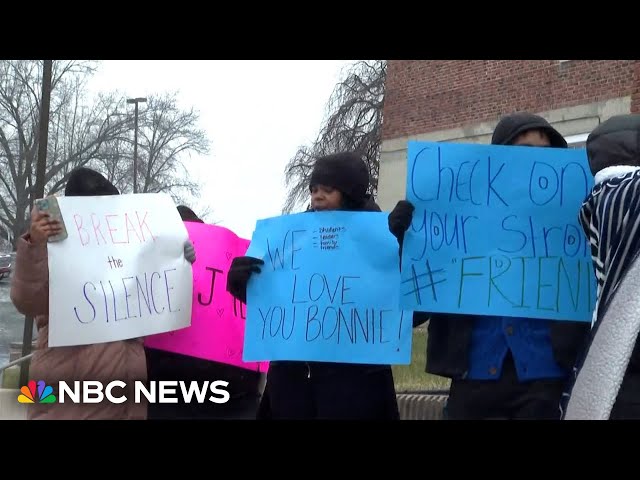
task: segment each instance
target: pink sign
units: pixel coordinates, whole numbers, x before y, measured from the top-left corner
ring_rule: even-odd
[[[193,266],[193,296],[191,326],[186,328],[146,337],[144,346],[232,365],[256,371],[267,372],[269,362],[242,362],[245,328],[246,306],[235,299],[226,291],[227,274],[233,257],[244,255],[251,241],[239,237],[224,227],[193,222],[184,222],[196,252],[196,260]]]

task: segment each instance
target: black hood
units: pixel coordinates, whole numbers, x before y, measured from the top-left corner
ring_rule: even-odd
[[[640,166],[640,114],[627,114],[611,117],[594,129],[587,138],[586,149],[591,171],[594,175],[606,167],[617,165],[623,165]]]
[[[542,130],[546,132],[549,137],[550,141],[552,147],[563,148],[567,148],[567,143],[563,136],[548,123],[544,118],[537,115],[526,112],[517,112],[503,117],[495,127],[491,143],[497,145],[511,145],[518,135],[530,130]]]
[[[65,189],[65,196],[91,196],[114,195],[120,195],[118,189],[101,174],[98,172],[85,167],[78,167],[72,171],[68,179]]]

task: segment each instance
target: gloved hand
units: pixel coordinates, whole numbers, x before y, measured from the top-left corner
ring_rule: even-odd
[[[192,264],[195,262],[196,258],[195,249],[193,244],[190,240],[186,240],[184,244],[184,256],[187,261],[188,261]]]
[[[260,273],[261,271],[259,265],[263,265],[264,261],[255,257],[241,256],[233,259],[227,277],[227,291],[233,296],[246,304],[246,290],[248,282],[252,273]]]
[[[415,208],[411,203],[405,200],[400,200],[389,215],[388,218],[389,231],[395,236],[400,244],[402,244],[405,233],[411,224],[413,211],[414,212]]]

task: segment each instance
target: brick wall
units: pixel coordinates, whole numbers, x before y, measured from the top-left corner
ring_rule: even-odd
[[[538,112],[632,95],[632,112],[640,112],[640,61],[608,60],[573,60],[561,63],[557,60],[528,61],[523,60],[415,61],[395,61],[388,61],[382,140],[425,133],[432,131],[459,127],[485,121],[497,120],[503,114],[519,110]]]
[[[635,61],[633,68],[633,82],[631,100],[631,113],[640,113],[640,61]]]

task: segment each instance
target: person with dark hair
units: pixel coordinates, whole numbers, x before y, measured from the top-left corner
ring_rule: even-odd
[[[65,196],[91,196],[114,195],[120,195],[119,190],[100,173],[86,167],[77,167],[71,172],[65,188]]]
[[[133,387],[135,381],[147,381],[147,370],[142,338],[138,338],[94,344],[60,347],[48,347],[49,313],[49,295],[48,238],[62,232],[60,221],[51,219],[48,213],[39,211],[36,207],[32,210],[29,231],[18,239],[14,273],[11,285],[11,299],[17,310],[26,315],[34,317],[38,330],[37,346],[30,363],[30,378],[41,380],[56,389],[59,381],[63,380],[72,385],[74,381],[92,380],[107,383],[114,380],[124,381],[128,389],[125,394],[127,401],[120,403],[105,402],[93,403],[33,404],[28,407],[27,419],[82,419],[146,419],[148,407],[144,401],[136,404]],[[118,189],[99,173],[84,167],[72,170],[65,188],[65,196],[86,196],[119,195]]]
[[[640,347],[637,340],[640,329],[640,298],[637,293],[640,282],[640,151],[640,114],[625,114],[611,117],[594,129],[587,138],[586,151],[595,185],[583,203],[579,215],[582,227],[590,243],[597,288],[597,298],[592,321],[593,327],[574,371],[575,375],[562,402],[564,419],[587,419],[603,420],[640,419]]]
[[[414,312],[414,325],[429,321],[428,330],[426,372],[452,379],[446,410],[447,419],[560,419],[559,404],[564,387],[588,331],[588,325],[582,322],[551,321],[540,319],[418,312]],[[567,148],[567,141],[543,117],[526,112],[517,112],[503,117],[494,129],[491,144],[498,145]],[[389,215],[389,229],[398,239],[401,257],[404,235],[411,224],[414,207],[409,201],[401,200]]]
[[[201,385],[206,381],[211,382],[221,380],[229,382],[227,389],[230,395],[230,400],[224,404],[216,404],[212,402],[196,403],[186,403],[178,397],[178,403],[162,404],[149,404],[148,415],[149,420],[163,419],[255,419],[261,392],[262,373],[231,365],[194,357],[177,353],[145,347],[149,381],[194,381]],[[180,205],[177,208],[183,221],[190,222],[205,223],[188,206]]]
[[[177,209],[183,221],[187,221],[199,223],[204,223],[204,221],[198,217],[192,209],[184,205],[177,205]]]
[[[259,408],[258,419],[363,419],[398,420],[399,416],[394,381],[391,366],[362,364],[307,361],[271,361],[269,368],[265,389]],[[318,158],[314,165],[309,184],[312,211],[346,210],[355,211],[382,211],[367,192],[369,185],[369,171],[365,162],[355,153],[343,152]],[[245,256],[235,258],[229,271],[227,289],[234,297],[246,303],[247,284],[251,275],[260,273],[260,266],[265,262],[256,258]]]

